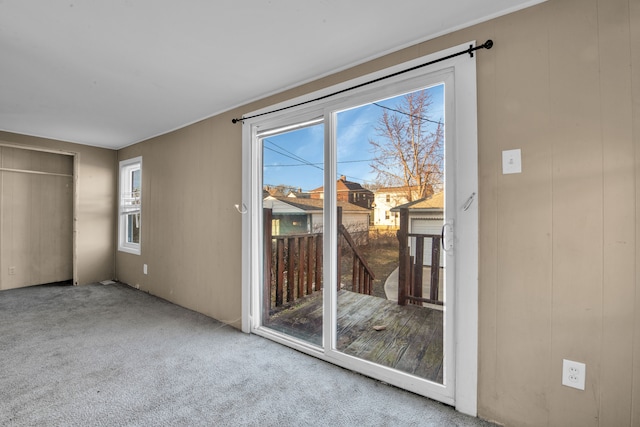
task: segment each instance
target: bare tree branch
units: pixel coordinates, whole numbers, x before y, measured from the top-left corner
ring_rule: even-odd
[[[422,90],[406,94],[394,109],[385,109],[379,119],[375,130],[380,138],[368,141],[375,156],[371,163],[371,168],[377,175],[377,186],[398,187],[405,188],[407,200],[411,201],[417,198],[429,197],[436,190],[442,187],[444,130],[442,121],[433,121],[430,116],[432,101],[428,90]]]

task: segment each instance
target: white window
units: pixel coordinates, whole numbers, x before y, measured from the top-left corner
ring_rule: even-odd
[[[140,255],[141,232],[141,189],[142,158],[138,157],[131,159],[120,161],[119,202],[119,245],[118,249],[121,251]]]

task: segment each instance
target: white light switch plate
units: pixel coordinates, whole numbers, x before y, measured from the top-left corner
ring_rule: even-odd
[[[520,173],[522,172],[521,161],[521,149],[514,149],[512,150],[506,150],[502,152],[502,162],[503,174],[509,174]]]

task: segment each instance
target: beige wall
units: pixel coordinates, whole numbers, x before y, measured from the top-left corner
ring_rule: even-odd
[[[233,206],[241,197],[241,125],[230,123],[232,117],[342,81],[471,40],[494,39],[494,49],[477,53],[478,78],[480,243],[479,312],[479,415],[511,426],[617,426],[640,425],[640,262],[640,1],[636,0],[554,0],[411,48],[120,151],[119,160],[143,155],[142,256],[117,253],[117,278],[169,300],[238,326],[241,310],[241,218]],[[561,366],[563,357],[587,363],[586,392],[561,386]],[[501,175],[501,150],[522,148],[523,174]],[[144,262],[149,265],[149,275],[142,275]]]
[[[627,0],[573,1],[553,1],[482,26],[482,32],[496,40],[495,51],[479,55],[480,205],[480,415],[512,425],[599,426],[640,425],[638,387],[633,387],[639,376],[637,352],[632,352],[638,341],[640,305],[636,299],[640,271],[638,228],[639,221],[640,97],[640,2]],[[587,390],[580,391],[561,386],[562,358],[587,363]],[[523,173],[519,175],[500,175],[500,151],[512,148],[523,149]]]
[[[239,327],[240,323],[241,219],[233,204],[241,203],[241,127],[230,125],[232,116],[223,115],[121,150],[118,154],[119,161],[142,155],[142,190],[141,255],[116,252],[117,279],[168,300]],[[148,266],[147,275],[143,274],[143,264]]]
[[[76,284],[84,284],[114,278],[115,270],[114,260],[115,246],[114,247],[116,190],[116,151],[53,140],[9,133],[0,131],[0,143],[14,145],[75,153],[78,166],[76,216],[76,265],[77,271]]]

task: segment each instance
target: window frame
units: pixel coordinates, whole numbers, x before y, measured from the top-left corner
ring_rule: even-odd
[[[118,237],[118,251],[124,252],[137,255],[141,255],[141,249],[142,235],[141,228],[142,194],[142,156],[119,161],[118,211]],[[137,203],[137,208],[132,208],[133,204],[129,204],[125,201],[127,190],[131,185],[131,173],[136,170],[140,170],[140,188],[138,192]],[[128,217],[132,214],[138,214],[138,243],[129,242],[127,238],[128,232]]]

